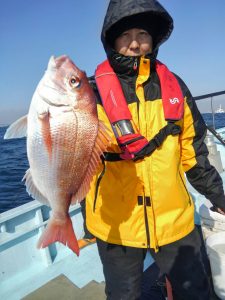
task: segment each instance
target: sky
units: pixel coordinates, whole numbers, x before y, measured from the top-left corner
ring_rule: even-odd
[[[64,54],[69,55],[78,67],[86,71],[87,75],[93,75],[97,64],[101,63],[106,57],[100,38],[103,21],[109,0],[4,0],[0,0],[0,124],[8,124],[27,113],[35,88],[43,75],[51,55],[58,56]],[[188,0],[161,0],[160,2],[168,11],[174,19],[174,30],[169,40],[160,47],[158,59],[167,65],[169,69],[179,75],[188,86],[193,96],[201,95],[225,90],[225,0]],[[201,112],[209,111],[210,99],[196,102]],[[216,110],[220,103],[225,110],[225,96],[214,97],[213,105]]]

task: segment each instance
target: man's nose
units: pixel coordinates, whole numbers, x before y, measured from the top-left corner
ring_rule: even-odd
[[[133,39],[130,44],[130,48],[133,49],[138,49],[139,48],[139,44],[137,40],[138,39]]]

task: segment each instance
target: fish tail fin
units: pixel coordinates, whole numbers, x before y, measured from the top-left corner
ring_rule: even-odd
[[[69,216],[68,216],[64,222],[60,221],[60,222],[57,220],[53,218],[50,219],[48,224],[45,230],[42,234],[38,241],[37,248],[44,248],[53,243],[57,241],[67,246],[78,256],[79,256],[79,248],[78,244],[73,228],[72,222]]]

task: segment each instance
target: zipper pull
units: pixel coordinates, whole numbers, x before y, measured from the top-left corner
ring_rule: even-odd
[[[133,70],[137,70],[137,59],[135,59],[133,67]]]

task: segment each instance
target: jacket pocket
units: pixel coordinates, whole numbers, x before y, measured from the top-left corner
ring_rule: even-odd
[[[186,195],[187,195],[189,204],[191,207],[192,203],[191,198],[186,186],[186,185],[182,176],[179,170],[179,177],[182,185],[184,189]]]

